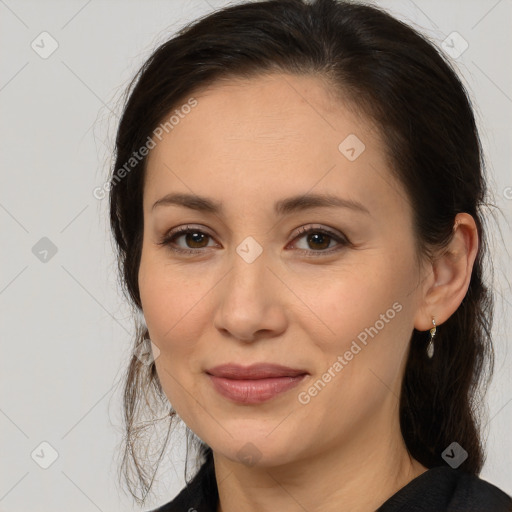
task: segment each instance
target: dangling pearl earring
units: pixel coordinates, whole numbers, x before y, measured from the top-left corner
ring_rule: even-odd
[[[435,320],[436,319],[432,318],[432,322],[434,327],[430,329],[430,339],[427,348],[427,355],[429,359],[433,359],[432,358],[434,354],[434,344],[433,340],[436,334],[436,325]]]

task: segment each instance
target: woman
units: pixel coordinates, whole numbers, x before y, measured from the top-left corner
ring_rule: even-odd
[[[198,20],[157,49],[134,79],[118,130],[116,163],[111,180],[111,223],[118,250],[121,275],[131,301],[144,318],[127,377],[125,392],[127,435],[125,474],[130,483],[128,464],[134,461],[140,483],[147,492],[152,483],[137,450],[142,428],[136,424],[146,404],[165,407],[169,420],[182,419],[198,444],[201,469],[179,496],[157,510],[235,511],[277,510],[296,511],[499,511],[512,510],[511,497],[478,477],[484,461],[476,404],[480,382],[492,368],[492,291],[484,283],[482,272],[486,246],[481,211],[486,195],[480,144],[469,98],[452,68],[420,34],[375,7],[331,0],[273,0],[232,6]],[[152,350],[149,361],[140,354]]]

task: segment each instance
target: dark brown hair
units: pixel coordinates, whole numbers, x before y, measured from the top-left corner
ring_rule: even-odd
[[[493,295],[483,282],[483,265],[487,247],[482,210],[487,196],[480,140],[468,94],[453,68],[426,37],[378,8],[358,3],[330,0],[271,0],[245,3],[219,10],[191,23],[155,50],[131,82],[116,138],[116,159],[110,182],[110,221],[118,252],[119,271],[124,289],[135,310],[141,310],[138,282],[143,230],[142,200],[146,157],[141,159],[121,180],[117,173],[144,144],[169,113],[197,91],[220,80],[251,77],[276,72],[314,76],[324,81],[337,97],[342,98],[375,123],[385,144],[390,168],[403,187],[412,206],[417,252],[421,258],[432,258],[450,242],[456,213],[466,212],[475,217],[480,243],[467,293],[456,312],[437,329],[435,356],[431,361],[425,355],[428,333],[413,330],[400,399],[400,419],[402,434],[410,454],[427,467],[445,464],[440,454],[455,440],[469,453],[461,468],[477,475],[482,468],[484,457],[479,423],[483,398],[494,365],[491,338]],[[140,485],[145,499],[168,441],[174,413],[160,386],[154,363],[146,366],[134,355],[131,359],[125,381],[124,398],[126,436],[122,467],[132,495],[140,502],[134,490]],[[157,463],[141,457],[146,428],[153,428],[157,414],[150,404],[157,405],[169,422]],[[147,330],[139,326],[134,349],[147,338]],[[211,449],[199,441],[200,456],[211,456]],[[148,414],[148,425],[138,422],[143,414]]]

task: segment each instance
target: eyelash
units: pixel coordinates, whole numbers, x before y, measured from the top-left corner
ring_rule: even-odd
[[[338,243],[337,247],[326,250],[314,250],[298,249],[300,253],[307,256],[316,257],[328,255],[338,251],[347,246],[350,245],[350,241],[344,236],[340,236],[334,233],[329,230],[311,227],[307,228],[300,228],[293,240],[294,242],[297,238],[301,238],[309,234],[314,233],[325,235]],[[161,246],[168,246],[170,250],[176,253],[192,255],[196,255],[204,251],[205,248],[197,249],[184,249],[171,245],[178,238],[189,233],[198,233],[206,235],[208,237],[213,238],[212,236],[199,229],[189,226],[182,226],[167,233],[157,244]]]

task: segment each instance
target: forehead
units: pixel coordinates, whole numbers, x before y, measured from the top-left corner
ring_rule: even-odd
[[[324,137],[327,132],[336,139],[350,130],[357,130],[362,135],[369,131],[378,139],[378,134],[370,120],[360,113],[356,106],[325,80],[307,75],[294,75],[278,73],[245,79],[237,78],[220,80],[207,87],[197,90],[190,95],[197,104],[191,109],[185,104],[190,102],[190,98],[183,98],[170,114],[182,110],[187,112],[178,117],[174,116],[173,126],[163,136],[172,132],[182,140],[201,134],[203,143],[208,140],[221,138],[225,141],[256,138],[271,142],[277,140],[314,138],[315,132]]]
[[[374,175],[376,171],[385,172],[384,148],[375,126],[350,105],[336,98],[325,82],[310,76],[276,74],[249,79],[218,82],[191,95],[196,103],[194,107],[181,110],[179,104],[174,109],[176,123],[158,139],[153,137],[156,144],[148,156],[145,195],[156,201],[157,195],[177,189],[202,195],[214,195],[222,199],[237,190],[239,195],[249,191],[262,197],[281,194],[284,189],[288,195],[305,192],[315,187],[323,191],[344,188],[353,193],[378,185]],[[354,151],[361,154],[353,159]]]

